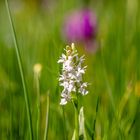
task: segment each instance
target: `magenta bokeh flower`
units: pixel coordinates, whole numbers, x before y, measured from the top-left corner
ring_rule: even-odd
[[[90,51],[95,51],[97,47],[96,44],[97,26],[97,22],[96,17],[93,11],[92,11],[88,9],[82,9],[80,10],[74,11],[70,13],[70,14],[66,16],[63,29],[63,35],[66,41],[71,42],[75,42],[81,44],[85,47],[87,51],[92,52]]]

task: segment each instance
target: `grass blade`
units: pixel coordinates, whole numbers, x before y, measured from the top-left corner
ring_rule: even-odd
[[[39,79],[38,74],[35,78],[36,83],[37,97],[37,129],[36,127],[37,140],[39,140],[40,136],[40,90],[39,83]]]
[[[25,78],[23,71],[23,65],[22,67],[21,57],[18,45],[17,40],[15,29],[13,24],[13,20],[12,19],[10,10],[8,2],[8,0],[5,0],[6,7],[8,15],[11,28],[13,37],[14,44],[17,58],[19,69],[22,82],[22,83],[24,94],[25,101],[27,113],[28,122],[30,135],[30,140],[34,139],[33,138],[32,124],[31,117],[31,112],[29,106],[29,101],[27,91],[26,85]]]
[[[73,102],[74,109],[75,115],[75,131],[74,129],[75,140],[79,140],[79,118],[78,105],[78,101],[76,100],[74,101]],[[73,139],[73,138],[72,137],[72,139]]]
[[[96,108],[96,112],[94,121],[93,126],[93,132],[92,139],[94,140],[95,138],[95,128],[97,117],[98,110],[99,108],[99,104],[100,100],[98,96],[97,101]]]
[[[63,121],[64,133],[64,140],[67,140],[68,139],[67,136],[66,123],[65,112],[64,107],[62,107],[63,115]]]
[[[50,105],[49,92],[47,94],[47,105],[46,116],[46,120],[44,134],[44,140],[47,140],[48,138],[48,132],[49,118],[49,109]]]

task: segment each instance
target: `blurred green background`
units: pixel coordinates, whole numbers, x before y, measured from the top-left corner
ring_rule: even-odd
[[[62,34],[64,18],[70,11],[78,9],[82,7],[87,6],[94,11],[97,17],[97,34],[96,41],[98,45],[98,50],[93,53],[88,53],[79,44],[75,44],[81,56],[83,53],[86,57],[85,65],[87,65],[87,71],[84,79],[90,83],[88,95],[80,98],[80,104],[84,106],[85,122],[86,131],[88,139],[103,140],[116,140],[120,139],[133,140],[140,140],[140,110],[139,106],[140,88],[140,4],[139,0],[119,0],[115,1],[111,0],[93,0],[89,1],[83,0],[68,0],[70,1],[62,0],[9,0],[9,3],[15,28],[23,66],[27,86],[30,105],[34,139],[37,139],[36,133],[37,119],[37,96],[36,83],[33,68],[36,63],[40,63],[42,66],[42,70],[40,74],[39,84],[40,90],[40,115],[39,140],[43,139],[45,124],[48,93],[49,93],[50,104],[48,132],[47,140],[64,140],[71,139],[74,131],[74,113],[72,104],[70,103],[63,107],[59,105],[61,91],[58,80],[60,68],[57,62],[63,50],[68,43],[63,39]],[[0,1],[0,140],[29,140],[29,131],[23,89],[19,70],[10,26],[4,0]],[[97,101],[99,99],[98,109],[97,111]]]

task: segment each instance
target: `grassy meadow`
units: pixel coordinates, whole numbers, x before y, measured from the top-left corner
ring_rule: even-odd
[[[78,9],[87,5],[94,12],[97,18],[97,30],[96,39],[97,50],[92,53],[85,50],[83,44],[74,42],[80,56],[84,54],[85,58],[84,65],[87,65],[87,69],[83,79],[89,83],[88,87],[89,95],[79,97],[79,109],[83,105],[85,125],[84,134],[86,137],[79,139],[90,140],[140,140],[140,0],[84,0],[68,0],[8,0],[11,16],[8,13],[8,8],[6,5],[6,0],[1,0],[0,3],[0,140],[71,140],[75,129],[74,114],[74,109],[72,103],[70,102],[63,106],[60,105],[62,87],[59,86],[59,75],[61,72],[61,67],[57,62],[61,55],[67,45],[71,45],[72,42],[68,42],[63,35],[64,24],[63,23],[65,18],[70,11]],[[13,21],[13,26],[12,26],[9,16]],[[13,31],[14,27],[15,33]]]

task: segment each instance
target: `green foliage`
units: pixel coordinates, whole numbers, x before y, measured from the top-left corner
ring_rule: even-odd
[[[89,88],[89,94],[84,97],[80,97],[79,101],[79,105],[84,107],[84,113],[85,131],[87,139],[104,140],[115,140],[122,139],[131,140],[140,139],[140,135],[139,131],[140,127],[140,111],[139,107],[140,87],[140,46],[140,4],[139,0],[119,0],[115,1],[111,0],[101,0],[99,1],[88,1],[91,9],[92,9],[96,12],[98,20],[98,30],[97,43],[99,47],[96,53],[92,54],[85,52],[83,48],[77,45],[78,52],[81,54],[85,53],[86,62],[85,63],[88,67],[84,78],[90,83]],[[72,104],[70,103],[63,107],[59,105],[60,99],[61,88],[59,87],[58,80],[60,69],[57,61],[63,51],[63,49],[67,44],[62,37],[63,21],[66,14],[72,10],[83,6],[82,1],[68,0],[70,1],[61,0],[58,2],[51,0],[45,5],[41,4],[41,0],[36,1],[35,5],[33,0],[29,0],[30,6],[28,5],[28,1],[23,1],[11,0],[9,2],[14,25],[16,34],[24,72],[24,76],[27,87],[31,113],[31,119],[33,130],[33,140],[42,139],[55,140],[53,139],[63,140],[72,139],[74,128],[74,112]],[[27,112],[22,80],[21,77],[10,25],[5,5],[3,1],[0,4],[0,140],[27,140],[30,136]],[[42,66],[37,85],[33,69],[36,63],[40,63]],[[38,95],[37,86],[39,86],[39,97]]]

